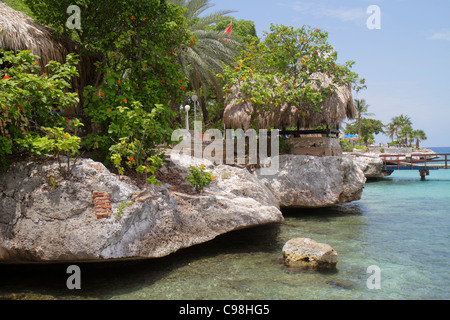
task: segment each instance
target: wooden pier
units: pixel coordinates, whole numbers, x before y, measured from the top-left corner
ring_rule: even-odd
[[[429,174],[429,170],[450,169],[448,161],[450,160],[450,153],[444,153],[442,154],[413,154],[409,155],[403,154],[384,154],[379,156],[383,159],[383,171],[408,170],[418,170],[421,176],[421,180],[425,180],[425,176]]]

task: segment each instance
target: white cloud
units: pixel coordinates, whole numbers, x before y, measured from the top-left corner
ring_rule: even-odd
[[[342,8],[344,7],[335,8],[329,7],[324,5],[311,2],[297,1],[293,4],[288,5],[291,9],[297,12],[304,14],[313,15],[319,17],[333,18],[338,19],[344,22],[360,22],[365,21],[367,17],[366,8]]]
[[[443,30],[445,31],[438,32],[433,34],[430,38],[432,40],[443,40],[450,41],[450,30]]]

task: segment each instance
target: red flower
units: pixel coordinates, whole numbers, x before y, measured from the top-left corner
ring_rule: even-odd
[[[6,106],[2,106],[2,109],[6,110],[8,108]]]
[[[134,160],[131,156],[129,160],[131,162],[133,162]]]
[[[127,103],[127,99],[124,99],[123,102],[126,103]]]
[[[65,119],[67,120],[65,121],[70,122],[70,119],[68,118]]]
[[[104,93],[100,93],[100,94],[103,98],[104,94]]]
[[[10,80],[10,77],[6,75],[3,77],[3,79],[8,80]]]
[[[134,20],[134,16],[133,17],[132,15],[131,20]]]
[[[118,80],[118,84],[122,83],[120,82],[122,81]]]

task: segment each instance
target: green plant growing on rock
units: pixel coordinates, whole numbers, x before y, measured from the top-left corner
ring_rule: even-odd
[[[71,170],[75,164],[79,151],[81,143],[81,139],[74,135],[67,133],[64,128],[58,127],[40,127],[44,135],[34,134],[27,135],[24,139],[17,139],[17,143],[31,153],[40,156],[48,154],[55,155],[59,165],[60,172],[66,175],[70,175]],[[84,125],[77,119],[75,119],[72,124],[75,129]],[[62,167],[62,156],[66,156],[67,165],[64,171]],[[69,164],[71,159],[73,161],[73,165]]]
[[[128,207],[134,204],[132,203],[134,202],[123,202],[118,205],[117,213],[116,211],[115,215],[115,219],[119,221],[122,217],[124,212],[122,211],[126,208],[124,207]]]
[[[158,169],[159,168],[164,165],[164,153],[157,153],[149,156],[148,153],[140,149],[141,143],[138,139],[131,141],[129,137],[120,138],[120,142],[110,147],[111,159],[112,162],[117,169],[119,175],[123,175],[126,171],[124,165],[140,174],[144,175],[145,180],[150,184],[159,185],[160,181],[156,178],[155,174]]]
[[[39,61],[39,57],[27,51],[20,51],[16,53],[8,51],[0,50],[0,64],[4,65],[0,72],[0,165],[5,168],[8,164],[7,155],[20,153],[23,145],[19,141],[27,141],[26,145],[34,145],[30,140],[34,140],[35,148],[39,153],[39,149],[52,149],[50,135],[62,135],[58,129],[67,125],[67,121],[54,110],[64,110],[70,108],[78,102],[77,93],[67,92],[71,87],[71,79],[78,75],[76,67],[78,60],[74,54],[67,55],[65,65],[51,60],[47,65],[48,73],[43,73]],[[61,143],[57,147],[65,148],[73,143],[72,138]],[[41,137],[44,132],[45,136]]]
[[[188,176],[186,174],[186,179],[194,186],[196,191],[200,191],[204,189],[204,187],[210,185],[212,181],[215,177],[209,172],[205,171],[205,165],[201,164],[200,167],[192,166],[190,167]]]

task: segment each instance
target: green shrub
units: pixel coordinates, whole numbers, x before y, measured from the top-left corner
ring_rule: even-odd
[[[20,152],[23,146],[33,146],[32,150],[39,152],[43,150],[50,151],[52,142],[48,135],[61,134],[63,128],[67,126],[67,122],[56,110],[65,110],[75,105],[78,101],[77,93],[67,92],[71,87],[71,79],[78,74],[76,67],[78,61],[75,56],[71,54],[66,57],[66,63],[62,64],[52,61],[46,66],[50,72],[46,74],[41,72],[41,67],[38,62],[40,58],[27,51],[21,51],[17,53],[0,50],[0,63],[5,66],[0,72],[0,165],[5,168],[7,164],[6,156],[12,154]],[[66,148],[71,139],[59,142],[57,148]]]
[[[35,133],[27,135],[24,139],[17,139],[17,143],[29,152],[40,156],[48,154],[56,155],[58,163],[59,163],[60,171],[65,174],[70,174],[71,170],[70,161],[72,159],[75,165],[75,158],[79,153],[81,143],[81,139],[78,137],[65,132],[64,128],[58,127],[51,128],[43,127],[40,129],[44,133],[44,137]],[[62,160],[61,156],[65,156],[67,159],[67,166],[64,173],[62,169]],[[75,129],[83,125],[78,119],[75,119],[72,124]]]
[[[343,151],[346,152],[352,152],[353,150],[353,146],[349,141],[341,139],[340,141],[340,145],[341,145]]]
[[[205,167],[203,164],[199,167],[191,166],[189,170],[189,175],[186,176],[186,179],[195,187],[196,191],[204,190],[203,189],[203,188],[211,183],[214,176],[209,172],[205,171]]]

